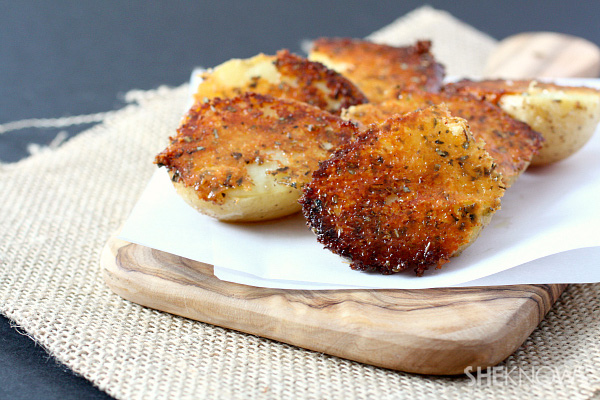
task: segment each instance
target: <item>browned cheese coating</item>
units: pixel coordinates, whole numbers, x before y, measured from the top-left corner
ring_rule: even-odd
[[[537,89],[558,91],[565,90],[573,90],[580,92],[594,94],[599,94],[598,90],[593,88],[578,86],[565,86],[552,83],[529,80],[505,80],[499,79],[475,81],[473,80],[465,79],[460,81],[448,84],[443,87],[444,91],[451,93],[466,93],[495,104],[498,104],[502,97],[506,95],[526,93],[534,82]]]
[[[451,93],[467,93],[479,99],[485,100],[497,105],[501,97],[506,94],[510,94],[526,92],[531,82],[530,80],[500,80],[500,79],[476,81],[465,79],[460,81],[448,84],[444,86],[444,91]]]
[[[338,115],[342,108],[364,103],[368,101],[364,94],[345,77],[319,63],[310,61],[286,50],[280,50],[275,57],[262,54],[247,60],[232,60],[215,68],[216,73],[209,71],[203,74],[203,81],[200,85],[195,96],[197,102],[217,97],[224,98],[232,98],[248,92],[263,94],[295,100],[307,103]]]
[[[431,42],[427,41],[418,41],[414,46],[399,47],[377,44],[364,40],[344,38],[320,38],[315,41],[309,57],[312,60],[319,61],[341,73],[358,86],[371,102],[379,102],[396,97],[400,91],[419,89],[432,92],[438,92],[442,86],[444,75],[444,67],[436,61],[430,50]]]
[[[234,188],[251,189],[252,181],[247,172],[247,165],[277,162],[281,166],[272,173],[278,183],[299,188],[309,181],[311,172],[340,145],[349,142],[356,132],[356,128],[353,124],[322,110],[304,103],[250,93],[231,99],[216,98],[206,102],[198,102],[190,109],[168,147],[154,158],[157,165],[167,167],[175,181],[194,189],[200,199],[217,203],[224,203],[227,190]]]
[[[300,201],[309,225],[326,248],[350,260],[354,269],[390,274],[412,268],[419,276],[430,267],[440,267],[474,240],[495,211],[500,208],[500,199],[504,191],[500,176],[495,171],[493,160],[483,148],[483,143],[473,138],[464,119],[451,117],[445,106],[429,108],[401,116],[396,115],[360,134],[357,140],[340,149],[315,172]]]
[[[398,113],[402,114],[441,103],[445,103],[452,115],[464,118],[468,123],[474,138],[485,141],[485,148],[497,164],[497,171],[501,173],[506,186],[510,186],[528,166],[533,156],[541,146],[542,138],[540,134],[532,129],[525,123],[517,121],[497,106],[468,95],[445,93],[428,93],[420,91],[402,93],[397,100],[391,100],[378,104],[368,104],[352,107],[344,114],[345,118],[358,122],[364,126],[374,123],[379,123],[393,115]]]
[[[464,80],[447,86],[445,90],[449,92],[467,93],[496,104],[515,119],[525,122],[533,129],[539,132],[544,139],[542,146],[531,160],[531,166],[542,166],[557,162],[569,157],[581,149],[592,137],[600,121],[600,91],[594,88],[584,87],[564,86],[532,80],[493,80],[477,81]]]

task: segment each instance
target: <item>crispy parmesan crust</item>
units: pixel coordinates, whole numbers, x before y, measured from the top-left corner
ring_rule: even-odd
[[[452,117],[443,106],[429,108],[401,116],[396,115],[360,134],[356,141],[344,146],[314,172],[312,181],[304,187],[301,203],[305,217],[320,242],[333,252],[349,259],[354,269],[390,274],[412,268],[418,276],[431,266],[440,267],[474,240],[495,211],[500,208],[500,198],[504,192],[500,177],[494,170],[494,163],[483,147],[482,143],[473,139],[464,120]]]
[[[248,191],[252,190],[253,184],[247,169],[249,165],[261,165],[265,163],[277,163],[278,167],[271,173],[278,184],[299,188],[309,181],[311,172],[339,146],[350,141],[358,130],[353,124],[322,110],[301,102],[250,93],[230,99],[216,98],[206,102],[198,102],[189,110],[175,136],[170,138],[171,144],[155,158],[155,163],[168,169],[174,181],[188,188],[194,188],[198,199],[222,205],[226,200],[228,190],[238,188]]]
[[[448,84],[444,86],[444,91],[451,93],[467,93],[479,99],[487,101],[497,105],[501,97],[507,94],[512,94],[526,92],[531,81],[527,80],[499,80],[501,79],[476,81],[465,79],[460,81]]]
[[[537,89],[555,91],[563,91],[565,90],[598,95],[599,91],[593,88],[583,87],[563,86],[551,83],[542,82],[531,80],[506,80],[498,79],[477,81],[466,79],[460,81],[448,84],[444,86],[444,91],[462,93],[467,93],[481,99],[485,100],[494,104],[498,104],[502,97],[506,95],[527,93],[533,83]]]
[[[574,154],[586,144],[593,135],[600,120],[600,91],[594,88],[582,87],[564,86],[532,80],[493,80],[477,81],[464,80],[447,86],[445,90],[449,92],[468,93],[482,99],[486,99],[496,104],[514,118],[524,122],[540,133],[545,140],[540,149],[532,159],[531,166],[542,166],[562,160]]]
[[[238,68],[231,73],[238,75],[247,72],[245,68],[254,71],[247,79],[241,79],[237,76],[232,80],[215,78],[211,71],[204,74],[202,82],[195,96],[197,102],[216,97],[229,98],[239,96],[247,92],[251,92],[285,98],[304,102],[338,115],[342,108],[364,103],[368,101],[365,95],[345,77],[319,63],[310,61],[286,50],[280,50],[275,57],[261,54],[253,58],[245,60],[237,60]],[[272,64],[276,70],[271,72],[272,68],[263,64]]]
[[[297,80],[297,87],[293,88],[288,85],[283,88],[297,97],[287,95],[282,97],[287,97],[302,101],[328,111],[339,114],[342,109],[354,105],[368,102],[367,97],[353,84],[346,78],[337,72],[326,67],[320,63],[310,61],[306,59],[290,53],[287,51],[278,51],[275,65],[279,72],[285,77],[292,77]],[[337,102],[334,108],[329,107],[330,99],[336,100]],[[323,90],[319,85],[326,85],[327,91]],[[272,94],[274,97],[278,94]]]
[[[474,137],[485,141],[485,148],[497,164],[497,171],[501,173],[506,186],[510,186],[529,165],[533,156],[540,148],[543,140],[540,134],[532,129],[526,124],[511,117],[499,107],[466,94],[438,93],[434,94],[420,91],[402,93],[397,100],[391,100],[378,104],[368,104],[352,107],[345,113],[344,117],[360,123],[364,126],[374,123],[380,123],[394,114],[398,113],[402,114],[434,105],[444,103],[452,115],[463,118],[467,121]]]
[[[396,97],[399,91],[418,89],[433,92],[439,91],[442,85],[444,74],[444,67],[436,61],[430,50],[431,41],[418,41],[414,46],[399,47],[377,44],[363,40],[344,38],[320,38],[315,41],[309,59],[322,62],[346,76],[364,92],[371,102],[377,102]]]

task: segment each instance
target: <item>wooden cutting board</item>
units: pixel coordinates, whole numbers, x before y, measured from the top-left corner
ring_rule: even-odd
[[[499,363],[517,349],[532,332],[563,291],[567,285],[525,285],[471,288],[453,288],[418,290],[327,290],[319,291],[267,289],[220,281],[213,274],[212,266],[163,252],[111,238],[103,249],[101,263],[105,279],[109,287],[124,298],[145,306],[216,325],[261,336],[320,352],[378,366],[415,373],[449,375],[464,373],[466,367],[488,367]],[[532,55],[532,48],[538,49],[539,36],[530,34],[526,39],[518,38],[518,46],[512,38],[499,46],[499,58],[506,58],[513,65],[519,65],[515,58],[522,57],[529,70],[524,76],[515,76],[514,68],[502,69],[503,63],[494,62],[488,72],[496,77],[509,75],[513,78],[527,77],[537,62],[546,66],[550,59]],[[588,52],[579,45],[577,59],[568,58],[551,71],[564,71],[563,76],[573,75],[572,63],[588,66],[595,63],[594,71],[598,71],[598,48],[590,48]],[[554,49],[549,57],[556,61],[561,48],[570,48],[562,42],[550,48]],[[555,37],[560,41],[574,38]]]
[[[378,366],[410,372],[449,375],[462,373],[467,366],[486,367],[499,363],[518,348],[535,328],[567,285],[525,285],[477,288],[457,288],[414,290],[332,290],[314,291],[259,288],[221,281],[213,275],[213,266],[142,246],[111,238],[104,248],[101,259],[105,280],[112,290],[124,298],[145,306],[220,326],[288,343],[309,349]]]

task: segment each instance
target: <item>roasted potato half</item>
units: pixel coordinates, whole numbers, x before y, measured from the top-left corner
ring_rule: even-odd
[[[402,114],[435,105],[444,103],[453,116],[464,118],[468,123],[474,138],[484,140],[486,149],[497,165],[497,171],[502,174],[503,181],[507,187],[512,185],[523,171],[528,167],[532,159],[542,145],[543,139],[539,133],[531,129],[528,125],[513,118],[497,106],[468,94],[448,93],[429,93],[420,91],[402,92],[398,99],[390,100],[377,104],[372,103],[350,107],[342,113],[342,118],[354,121],[364,126],[374,123],[380,123],[395,114]]]
[[[440,91],[444,76],[444,67],[436,61],[430,50],[431,42],[427,41],[418,41],[415,45],[403,47],[397,47],[370,42],[365,40],[344,38],[321,38],[314,41],[312,49],[309,55],[310,60],[317,61],[339,72],[348,78],[362,90],[370,101],[377,103],[391,98],[395,98],[400,91],[418,89],[434,92]]]
[[[204,101],[215,97],[226,98],[236,97],[247,92],[251,92],[286,98],[304,102],[338,115],[341,109],[353,105],[367,102],[365,95],[345,77],[319,63],[313,62],[282,49],[274,56],[261,54],[248,59],[232,59],[204,73],[195,95],[196,101]]]
[[[353,269],[390,274],[412,268],[419,276],[430,267],[439,267],[472,243],[500,206],[500,199],[504,192],[503,184],[492,159],[483,147],[483,143],[474,139],[464,119],[452,117],[442,104],[404,115],[395,115],[378,125],[372,125],[353,142],[341,148],[315,171],[311,182],[305,186],[301,200],[304,215],[318,239],[326,248],[350,260]]]
[[[571,87],[533,81],[509,81],[495,80],[478,82],[466,80],[448,86],[447,90],[467,92],[496,103],[511,116],[530,125],[533,129],[541,133],[545,141],[538,154],[533,157],[531,165],[546,165],[566,158],[573,154],[586,144],[595,131],[600,119],[600,90],[584,87]]]
[[[234,221],[255,221],[276,218],[296,212],[300,209],[298,202],[302,186],[310,180],[311,174],[337,147],[348,142],[355,136],[357,129],[353,124],[318,108],[296,101],[250,93],[230,99],[215,98],[206,102],[198,102],[190,109],[168,147],[155,157],[155,164],[166,167],[178,192],[186,202],[201,212],[221,220]]]

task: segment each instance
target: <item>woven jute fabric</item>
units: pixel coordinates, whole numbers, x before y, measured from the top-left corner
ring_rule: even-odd
[[[421,376],[378,368],[182,318],[133,304],[112,293],[103,282],[99,260],[102,247],[127,216],[153,172],[152,158],[165,144],[179,122],[189,89],[185,86],[128,93],[129,104],[124,109],[98,116],[102,122],[54,150],[43,151],[16,164],[0,164],[0,311],[59,360],[118,399],[174,398],[246,399],[250,398],[327,399],[500,398],[504,399],[547,398],[587,399],[600,397],[600,285],[571,285],[522,347],[488,375],[451,377]],[[371,36],[376,40],[397,43],[417,38],[433,38],[436,52],[453,74],[470,64],[465,74],[477,74],[484,58],[496,42],[445,13],[427,7],[418,10]],[[481,55],[466,48],[466,43],[480,49]]]

